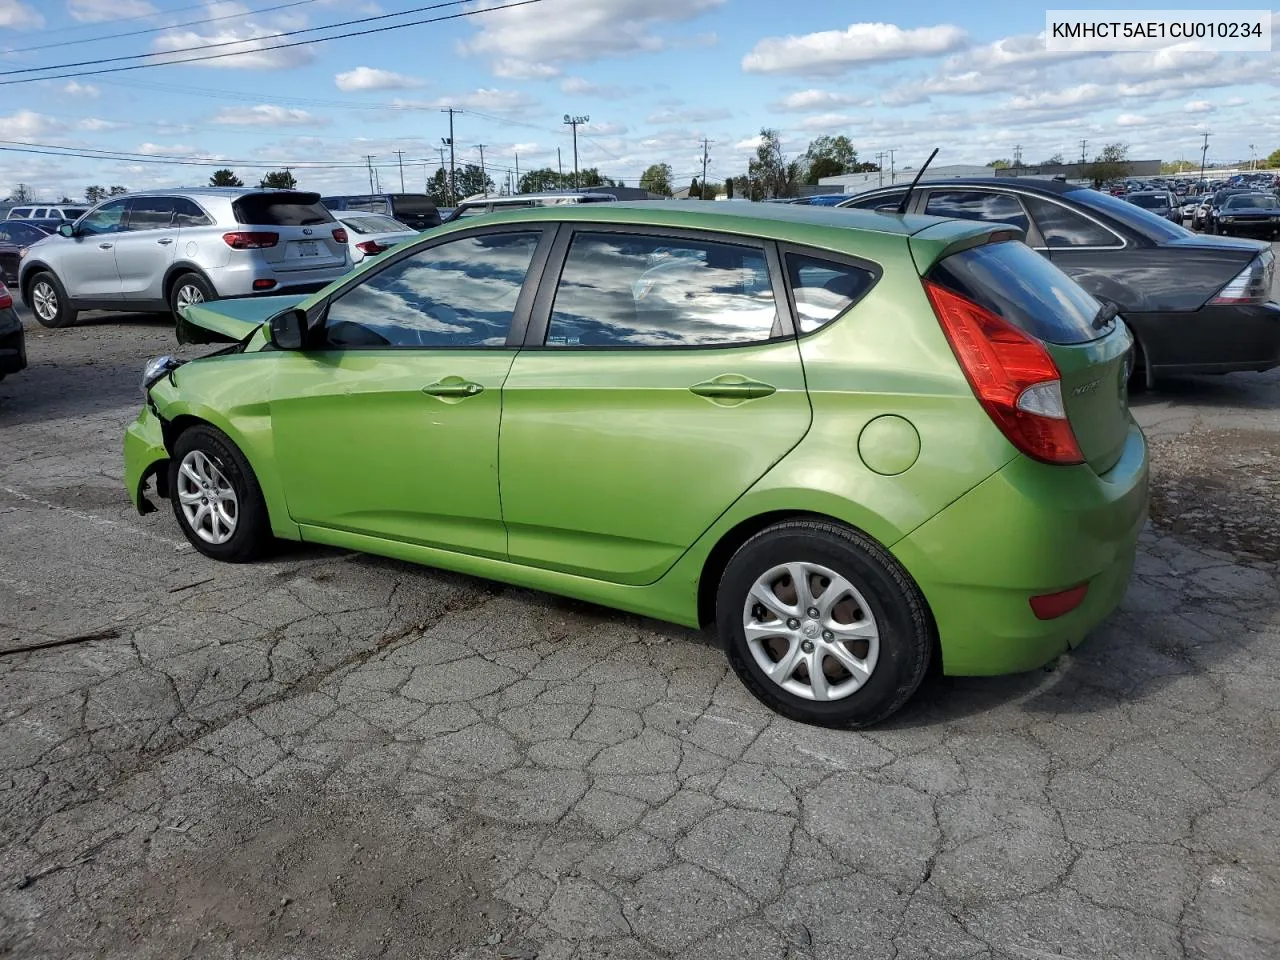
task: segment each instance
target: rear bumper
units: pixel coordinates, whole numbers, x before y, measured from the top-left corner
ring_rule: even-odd
[[[25,368],[27,363],[24,328],[15,311],[11,309],[0,310],[0,375],[15,373]]]
[[[1121,459],[1106,475],[1098,476],[1087,467],[1048,466],[1019,457],[894,546],[892,551],[917,581],[929,604],[939,631],[944,672],[953,675],[989,675],[1022,672],[1042,665],[1077,644],[1118,606],[1127,588],[1148,506],[1148,450],[1140,429],[1132,424]],[[1069,589],[1085,582],[1090,586],[1081,606],[1054,620],[1038,620],[1030,606],[1030,597]]]
[[[265,262],[250,261],[243,263],[231,263],[224,267],[208,271],[207,275],[214,286],[219,298],[264,295],[268,296],[311,293],[319,290],[351,271],[351,264],[347,263],[334,267],[324,267],[316,269],[278,272]],[[253,285],[256,280],[271,280],[275,285],[265,290],[255,290]]]
[[[1280,366],[1280,302],[1241,305],[1209,304],[1194,312],[1157,314],[1141,314],[1126,317],[1140,336],[1153,371],[1167,373],[1221,373],[1235,371],[1261,371]]]

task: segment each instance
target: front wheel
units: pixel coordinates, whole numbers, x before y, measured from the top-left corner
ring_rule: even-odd
[[[851,728],[871,726],[897,711],[913,694],[925,675],[935,642],[933,625],[920,591],[896,560],[870,537],[831,522],[789,520],[752,536],[733,556],[722,575],[717,594],[717,627],[731,665],[750,692],[773,710],[798,721],[832,727]]]
[[[212,426],[200,425],[185,430],[175,442],[168,469],[168,488],[175,515],[188,541],[207,557],[228,562],[246,562],[261,556],[270,541],[270,525],[264,500],[256,477],[244,456],[227,436]]]
[[[46,327],[53,328],[67,327],[75,323],[79,312],[71,308],[65,289],[55,275],[49,272],[41,272],[32,279],[29,290],[29,300],[32,311],[39,323]]]

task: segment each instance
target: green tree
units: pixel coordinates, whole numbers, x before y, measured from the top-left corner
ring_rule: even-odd
[[[478,165],[470,163],[455,171],[455,187],[457,198],[462,199],[479,194],[486,194],[493,193],[495,189],[494,181]]]
[[[601,174],[596,167],[580,169],[578,181],[580,188],[624,186],[621,182]],[[572,187],[572,176],[571,173],[568,177],[568,187]]]
[[[986,166],[993,169],[1005,169],[1011,167],[1012,165],[1011,161],[1006,158],[1000,158],[987,163]]]
[[[438,207],[447,207],[452,205],[452,200],[449,189],[447,169],[441,167],[436,170],[428,182],[426,189],[427,194]]]
[[[697,177],[695,175],[692,179],[688,192],[688,199],[702,199],[702,188]]]
[[[727,200],[734,198],[735,181],[733,177],[726,178],[724,186]]]
[[[33,199],[30,189],[25,183],[19,183],[11,194],[9,199],[16,203],[26,203]]]
[[[84,191],[85,200],[90,203],[96,203],[108,196],[106,188],[96,185],[91,185]]]
[[[213,187],[241,187],[244,185],[242,180],[235,175],[230,169],[223,168],[215,171],[210,178],[209,185]]]
[[[761,140],[754,158],[749,161],[748,172],[747,196],[753,200],[793,197],[798,195],[800,184],[805,181],[807,174],[807,163],[803,157],[788,161],[783,154],[780,137],[776,129],[761,128]]]
[[[527,172],[519,179],[518,190],[522,193],[538,193],[562,189],[572,186],[572,174],[566,177],[553,168],[545,167],[535,169]]]
[[[1129,146],[1123,143],[1113,143],[1105,146],[1102,151],[1085,170],[1085,176],[1092,181],[1095,188],[1107,182],[1119,180],[1129,175],[1131,166],[1127,158]]]
[[[108,192],[108,196],[113,197],[124,195],[129,192],[127,187],[120,185],[112,185]]]
[[[1199,169],[1198,164],[1187,160],[1181,160],[1177,161],[1165,161],[1161,163],[1160,170],[1161,174],[1172,174],[1186,172]]]
[[[710,181],[704,181],[701,186],[701,198],[704,200],[714,200],[717,196],[725,191],[724,185]]]
[[[639,183],[640,187],[653,193],[668,197],[672,195],[671,181],[672,177],[672,170],[670,165],[666,163],[651,164],[642,174]]]
[[[260,188],[270,188],[293,189],[297,188],[297,181],[289,170],[271,171],[261,178],[259,185]]]
[[[807,166],[807,175],[804,181],[810,184],[817,184],[821,178],[839,175],[852,172],[857,163],[857,153],[848,137],[843,135],[833,136],[820,136],[811,142],[804,156]]]
[[[1041,166],[1058,165],[1064,165],[1064,155],[1060,152],[1053,155],[1047,159],[1041,162]]]
[[[1267,157],[1265,162],[1268,168],[1280,168],[1280,148],[1278,148]]]

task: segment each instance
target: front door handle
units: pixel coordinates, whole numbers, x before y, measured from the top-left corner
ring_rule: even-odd
[[[164,238],[156,240],[159,245],[168,245],[174,242],[172,238]]]
[[[776,392],[776,388],[770,384],[736,375],[723,375],[713,379],[695,384],[689,388],[691,392],[699,396],[715,399],[742,400],[756,399],[766,397]]]
[[[99,244],[100,249],[110,249],[114,246],[112,243],[104,242]]]
[[[459,377],[451,376],[422,388],[425,394],[439,398],[456,400],[475,396],[483,392],[484,388],[481,384],[465,380]]]

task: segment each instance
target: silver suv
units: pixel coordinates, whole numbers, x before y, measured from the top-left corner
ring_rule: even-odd
[[[229,297],[315,292],[352,268],[346,231],[320,202],[319,194],[287,190],[235,188],[196,188],[121,196],[101,203],[73,224],[63,224],[55,234],[30,246],[19,271],[19,291],[41,324],[57,328],[73,324],[80,310],[172,312],[176,318],[187,304]]]

